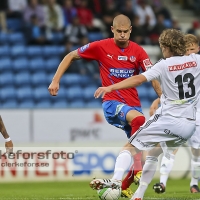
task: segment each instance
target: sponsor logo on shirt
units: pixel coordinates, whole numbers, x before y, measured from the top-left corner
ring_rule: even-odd
[[[108,57],[112,59],[113,55],[107,54]]]
[[[182,70],[188,68],[197,67],[197,63],[194,61],[190,62],[189,62],[182,64],[178,65],[168,66],[169,71],[177,71]]]
[[[146,69],[147,70],[152,67],[152,64],[149,58],[144,60],[143,59],[143,63]]]
[[[136,60],[136,57],[132,56],[130,56],[130,61],[133,62]]]
[[[122,60],[127,61],[128,60],[127,56],[118,56],[118,60]]]
[[[87,44],[85,45],[80,48],[80,52],[82,53],[87,49],[88,49],[90,44]]]
[[[110,75],[113,76],[114,76],[118,78],[127,78],[133,76],[134,70],[135,69],[122,69],[110,68]]]

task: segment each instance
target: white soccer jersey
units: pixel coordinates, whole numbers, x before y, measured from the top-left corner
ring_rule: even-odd
[[[170,115],[176,117],[182,117],[186,118],[195,119],[196,117],[196,111],[195,104],[196,106],[198,96],[200,92],[200,55],[196,54],[192,54],[188,56],[176,56],[161,60],[154,65],[151,69],[143,73],[142,73],[147,79],[149,81],[156,79],[160,82],[162,90],[161,103],[161,115]]]

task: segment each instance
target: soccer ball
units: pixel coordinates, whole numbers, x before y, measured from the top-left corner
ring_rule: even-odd
[[[100,190],[97,190],[98,195],[101,200],[118,200],[120,198],[121,194],[121,188],[117,189],[108,188],[104,188]]]

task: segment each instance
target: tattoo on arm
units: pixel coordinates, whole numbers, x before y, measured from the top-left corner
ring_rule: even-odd
[[[8,138],[9,136],[6,130],[5,126],[1,117],[0,115],[0,131],[2,135],[4,138]]]

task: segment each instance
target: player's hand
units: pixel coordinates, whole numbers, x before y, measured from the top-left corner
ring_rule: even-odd
[[[13,152],[13,144],[12,139],[11,141],[5,142],[6,153],[8,154]]]
[[[52,96],[56,96],[58,93],[59,87],[59,83],[54,81],[52,81],[48,88],[49,92]]]
[[[108,87],[100,87],[95,91],[94,96],[95,98],[99,98],[101,95],[102,99],[104,97],[106,93],[110,93],[112,90]]]

